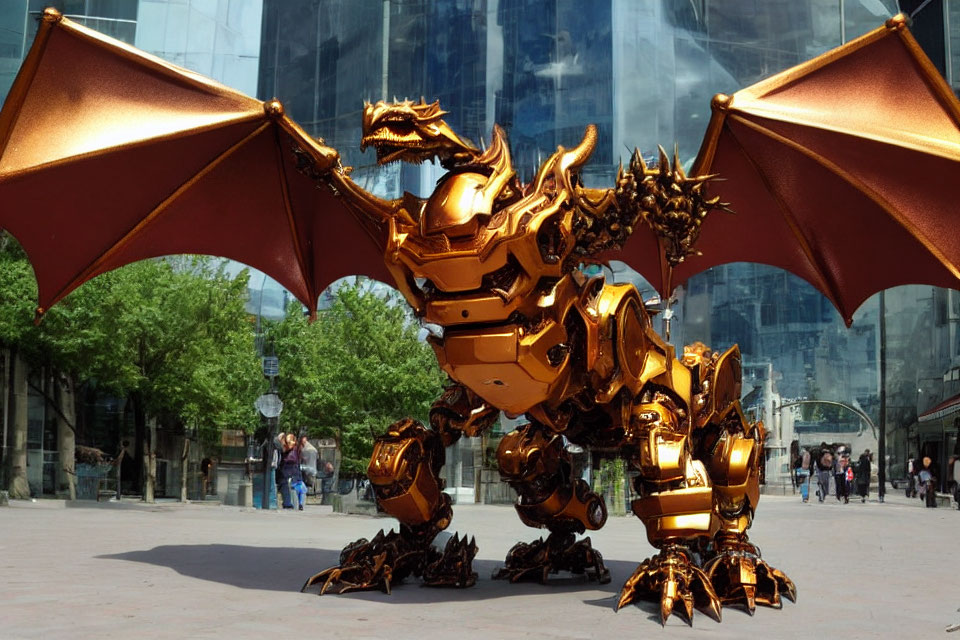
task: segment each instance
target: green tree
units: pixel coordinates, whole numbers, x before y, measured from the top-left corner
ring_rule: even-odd
[[[285,403],[282,419],[289,430],[306,430],[311,436],[334,438],[342,455],[341,472],[363,473],[372,450],[373,439],[395,420],[409,416],[425,422],[431,404],[441,393],[447,376],[439,369],[432,349],[418,339],[418,327],[401,298],[392,291],[370,289],[368,281],[359,279],[353,284],[345,284],[337,289],[331,307],[319,311],[315,323],[309,323],[298,304],[293,304],[284,320],[268,326],[267,338],[273,345],[280,360],[279,392]]]
[[[126,390],[133,405],[134,419],[144,467],[144,498],[152,501],[155,478],[156,426],[158,420],[182,425],[196,431],[201,440],[209,445],[216,442],[222,429],[228,427],[251,431],[257,421],[252,402],[262,384],[253,343],[253,327],[244,308],[247,277],[229,278],[216,261],[201,257],[183,257],[175,260],[147,261],[121,269],[111,300],[116,306],[117,325],[113,334],[128,354],[124,361],[133,365],[133,380]],[[185,479],[181,477],[181,495],[185,498]]]
[[[26,255],[8,236],[0,236],[0,345],[9,355],[13,421],[23,421],[22,429],[15,424],[15,440],[26,424],[26,379],[21,370],[45,371],[43,378],[55,381],[53,387],[35,386],[53,408],[65,433],[59,448],[67,476],[71,478],[75,410],[73,396],[74,382],[95,380],[98,387],[131,399],[146,481],[145,498],[152,500],[157,419],[195,431],[202,442],[213,445],[224,427],[252,429],[257,420],[252,404],[262,383],[253,343],[253,328],[244,309],[247,277],[229,278],[219,261],[197,257],[145,261],[96,277],[48,311],[39,327],[32,323],[36,286]],[[25,438],[22,447],[16,446],[10,458],[8,485],[17,485],[13,495],[22,495],[25,485]],[[181,478],[181,496],[185,498],[185,478]],[[185,462],[189,438],[181,455]]]

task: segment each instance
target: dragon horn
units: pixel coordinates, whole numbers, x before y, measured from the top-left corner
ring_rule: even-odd
[[[591,124],[586,127],[584,136],[581,142],[574,148],[564,153],[562,157],[560,165],[562,169],[566,169],[575,172],[588,160],[596,145],[598,136],[596,126]]]
[[[679,159],[678,152],[678,144],[675,143],[673,159],[674,171],[680,179],[685,177],[685,173]]]
[[[658,168],[661,175],[670,175],[671,171],[669,159],[666,152],[662,146],[658,145],[659,158],[658,159]]]

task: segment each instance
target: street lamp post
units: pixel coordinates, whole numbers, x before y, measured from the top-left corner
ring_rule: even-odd
[[[887,410],[886,403],[886,337],[885,304],[885,291],[881,290],[879,296],[879,339],[880,343],[879,352],[879,409],[880,427],[878,437],[878,498],[880,502],[884,502],[886,477],[886,414]]]
[[[277,420],[283,409],[283,404],[278,395],[276,387],[276,380],[278,373],[278,361],[276,357],[263,357],[263,374],[270,379],[270,390],[256,399],[255,406],[263,417],[267,420],[267,436],[263,445],[263,473],[261,509],[270,509],[270,499],[274,492],[274,476],[272,466],[272,443],[277,424]]]

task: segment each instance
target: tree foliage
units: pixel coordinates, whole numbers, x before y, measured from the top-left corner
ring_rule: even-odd
[[[252,403],[263,384],[253,344],[253,326],[245,309],[246,277],[229,278],[219,261],[204,257],[184,257],[143,261],[96,277],[47,311],[41,324],[33,324],[36,284],[26,254],[7,236],[0,248],[0,346],[17,348],[30,365],[45,367],[81,382],[90,382],[121,397],[135,395],[143,400],[145,412],[196,428],[204,441],[215,442],[222,427],[252,429],[258,421]]]
[[[446,377],[438,366],[432,349],[418,339],[418,329],[400,296],[371,288],[368,281],[360,280],[351,285],[345,284],[336,290],[331,307],[319,311],[315,323],[309,323],[297,303],[293,305],[284,320],[268,327],[267,336],[280,360],[279,393],[284,402],[283,422],[288,430],[306,430],[311,436],[336,438],[343,456],[342,469],[349,473],[363,472],[372,449],[373,438],[398,419],[409,416],[425,422],[431,403],[440,395]]]

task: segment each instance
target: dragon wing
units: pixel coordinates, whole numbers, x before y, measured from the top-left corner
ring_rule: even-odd
[[[672,279],[677,284],[710,267],[731,262],[755,262],[781,267],[805,279],[829,298],[849,325],[856,307],[877,291],[904,284],[926,284],[960,289],[960,235],[957,231],[956,191],[960,176],[960,104],[898,16],[882,27],[825,54],[732,95],[715,97],[711,122],[691,175],[718,174],[723,180],[709,183],[708,192],[729,204],[735,215],[714,213],[704,221],[697,247],[703,254],[688,257],[673,270]],[[638,238],[626,246],[626,258],[663,290],[669,280],[664,262],[647,249],[650,238]]]
[[[145,258],[182,253],[207,254],[234,259],[269,274],[312,310],[323,288],[340,276],[359,273],[390,282],[377,242],[332,189],[317,185],[318,171],[339,169],[338,152],[312,139],[286,115],[278,101],[261,102],[74,23],[49,9],[0,114],[0,226],[18,238],[34,266],[39,292],[38,315],[87,280],[112,269]]]

